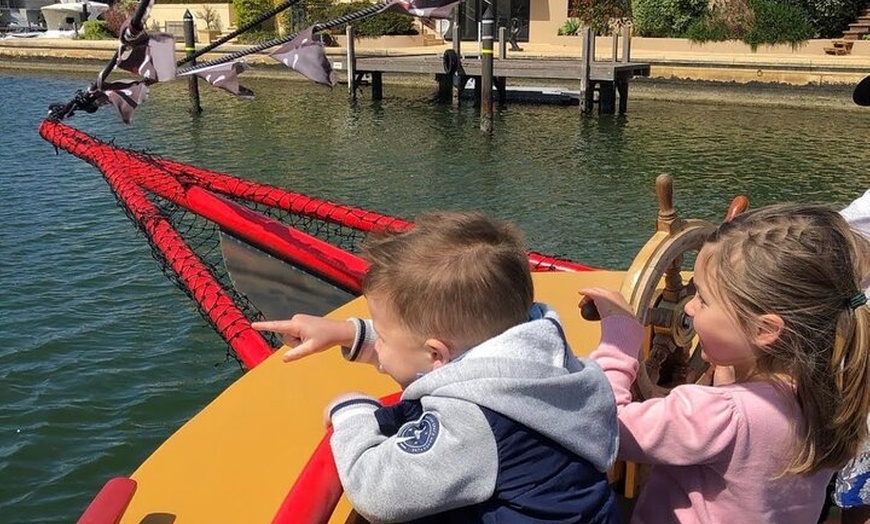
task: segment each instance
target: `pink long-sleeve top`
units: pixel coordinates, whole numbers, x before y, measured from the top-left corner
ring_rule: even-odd
[[[809,475],[781,475],[793,450],[793,422],[801,417],[796,401],[784,395],[770,383],[761,381],[714,387],[687,385],[675,387],[667,397],[632,403],[630,388],[638,369],[637,357],[645,330],[633,319],[624,315],[602,319],[602,344],[590,356],[601,365],[611,384],[617,401],[620,439],[618,459],[652,464],[652,470],[637,501],[631,520],[632,524],[702,523],[793,524],[816,524],[833,470],[822,471]]]

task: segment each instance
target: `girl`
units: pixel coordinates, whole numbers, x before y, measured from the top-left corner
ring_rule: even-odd
[[[675,387],[667,397],[632,403],[630,388],[636,374],[643,331],[620,294],[600,289],[580,290],[597,305],[602,317],[602,346],[591,355],[605,370],[617,400],[620,425],[620,459],[652,464],[651,472],[633,513],[632,523],[815,523],[823,504],[826,486],[834,471],[855,455],[867,434],[867,417],[870,404],[870,314],[862,285],[870,274],[870,246],[835,212],[820,206],[779,205],[752,211],[720,226],[703,247],[696,261],[694,279],[698,292],[684,309],[692,319],[707,361],[716,366],[732,366],[736,382],[716,387],[689,385]]]

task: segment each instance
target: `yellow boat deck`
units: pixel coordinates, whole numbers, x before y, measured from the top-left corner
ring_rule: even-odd
[[[131,477],[138,482],[138,488],[121,522],[127,524],[270,523],[288,492],[324,434],[323,409],[340,392],[362,391],[379,397],[399,390],[389,377],[377,373],[371,366],[347,363],[335,349],[289,364],[283,363],[277,353],[240,378],[160,446]],[[578,355],[586,355],[599,342],[599,324],[581,319],[578,313],[579,289],[592,286],[619,289],[624,276],[622,272],[597,271],[584,273],[535,273],[536,298],[554,307],[562,317],[567,338]],[[366,300],[359,298],[334,311],[331,317],[367,316]],[[330,522],[344,524],[351,509],[343,496]]]

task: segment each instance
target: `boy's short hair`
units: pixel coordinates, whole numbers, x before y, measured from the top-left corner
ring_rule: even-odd
[[[362,256],[371,264],[362,285],[366,295],[375,295],[385,300],[402,325],[421,337],[437,337],[448,343],[452,351],[464,351],[527,320],[533,300],[533,285],[522,233],[512,224],[491,218],[480,212],[431,212],[419,216],[413,228],[407,231],[371,234],[362,245]]]

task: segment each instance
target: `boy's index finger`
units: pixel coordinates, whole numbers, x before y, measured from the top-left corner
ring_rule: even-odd
[[[276,321],[259,321],[251,323],[251,327],[256,330],[272,331],[276,331],[286,329],[289,327],[291,321],[287,320],[282,320]]]

